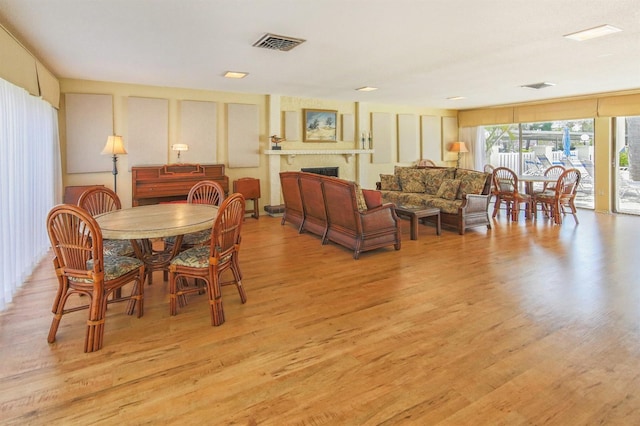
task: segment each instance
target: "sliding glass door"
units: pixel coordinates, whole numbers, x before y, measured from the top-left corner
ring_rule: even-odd
[[[572,120],[501,125],[484,127],[485,133],[485,162],[495,167],[508,167],[520,174],[529,174],[540,175],[544,174],[546,169],[554,165],[561,165],[567,168],[576,168],[580,171],[582,179],[576,198],[576,207],[594,209],[594,120],[589,118],[583,120]]]
[[[615,121],[615,159],[614,172],[615,191],[614,210],[619,213],[640,214],[640,116],[632,117],[617,117]]]

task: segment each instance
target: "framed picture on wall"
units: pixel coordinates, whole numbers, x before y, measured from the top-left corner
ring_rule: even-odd
[[[337,111],[333,110],[303,109],[304,118],[303,141],[306,142],[337,142]]]

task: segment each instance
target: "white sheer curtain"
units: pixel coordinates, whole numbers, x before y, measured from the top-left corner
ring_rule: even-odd
[[[482,171],[483,167],[486,162],[485,155],[485,142],[484,127],[465,127],[459,129],[459,140],[465,142],[469,152],[461,155],[461,167],[471,169]]]
[[[6,305],[12,301],[13,294],[29,275],[50,246],[46,228],[46,217],[50,208],[61,201],[62,187],[57,111],[51,105],[39,98],[31,96],[23,89],[0,79],[0,310],[5,309]]]

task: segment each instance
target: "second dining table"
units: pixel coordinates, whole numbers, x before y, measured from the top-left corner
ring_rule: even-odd
[[[558,178],[557,176],[533,175],[518,175],[518,181],[525,183],[525,193],[532,197],[533,197],[534,193],[533,187],[534,183],[542,183],[544,184],[557,182]],[[536,213],[533,208],[533,204],[527,203],[526,207],[529,217],[533,218]]]
[[[533,175],[519,175],[517,181],[524,182],[525,186],[525,192],[530,195],[534,194],[533,193],[533,183],[554,183],[558,181],[558,176]]]
[[[166,270],[172,258],[178,254],[184,234],[210,229],[217,215],[218,207],[206,204],[171,203],[142,206],[117,210],[102,214],[95,217],[105,239],[120,239],[131,240],[136,256],[145,263],[149,284],[152,284],[152,273],[156,270]],[[154,250],[151,239],[173,237],[177,237],[169,249]]]

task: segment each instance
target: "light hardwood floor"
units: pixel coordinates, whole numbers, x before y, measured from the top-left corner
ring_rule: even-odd
[[[420,225],[419,241],[410,241],[408,221],[403,221],[402,250],[394,251],[392,247],[362,254],[360,260],[353,261],[351,252],[333,244],[322,246],[316,236],[300,234],[290,225],[281,226],[279,218],[246,219],[240,256],[248,302],[243,306],[233,286],[223,289],[226,324],[211,328],[205,296],[193,296],[174,318],[169,316],[167,286],[158,272],[153,285],[145,287],[145,313],[141,319],[124,315],[124,306],[109,306],[103,350],[88,355],[82,352],[86,311],[64,316],[54,345],[46,342],[52,315],[50,310],[56,284],[50,257],[45,258],[0,318],[0,424],[173,424],[324,425],[418,424],[423,425],[542,425],[640,424],[640,218],[579,211],[580,226],[569,217],[561,227],[544,220],[507,223],[504,213],[494,221],[494,229],[476,228],[461,236],[446,228],[438,238],[433,227]]]

